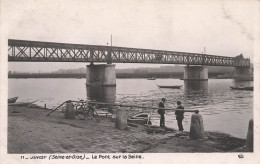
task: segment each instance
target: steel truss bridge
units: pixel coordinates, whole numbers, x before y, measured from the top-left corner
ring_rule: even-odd
[[[243,56],[232,57],[220,56],[204,54],[183,52],[143,49],[120,47],[75,44],[56,43],[50,42],[27,41],[23,40],[16,40],[8,39],[8,61],[11,62],[96,62],[117,63],[143,63],[166,64],[177,64],[194,65],[217,66],[244,67],[250,67],[250,59],[244,59]]]

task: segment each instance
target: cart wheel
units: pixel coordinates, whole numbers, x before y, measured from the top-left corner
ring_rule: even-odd
[[[97,111],[95,110],[93,114],[93,116],[97,122],[101,122],[100,121]]]
[[[89,119],[93,119],[93,111],[92,107],[89,107],[87,111],[85,116]]]

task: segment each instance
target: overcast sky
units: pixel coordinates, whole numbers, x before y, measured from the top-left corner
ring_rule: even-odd
[[[217,0],[208,1],[196,0],[198,1],[172,0],[119,0],[121,1],[106,0],[14,0],[3,2],[6,15],[5,16],[8,27],[8,39],[16,39],[68,43],[101,45],[105,45],[110,42],[110,35],[113,34],[113,45],[127,47],[179,51],[201,53],[205,46],[207,54],[233,57],[243,53],[246,58],[254,59],[254,50],[255,42],[259,28],[259,1],[247,1],[239,0],[226,2]],[[15,71],[46,72],[54,71],[59,69],[76,68],[84,67],[87,63],[20,63],[8,62],[9,70]],[[135,64],[116,64],[116,68],[129,68],[145,66],[159,66],[161,65]]]

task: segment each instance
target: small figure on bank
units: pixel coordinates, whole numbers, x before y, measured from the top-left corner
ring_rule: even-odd
[[[176,118],[178,125],[179,131],[183,131],[184,129],[183,128],[182,121],[184,118],[184,107],[182,106],[180,101],[177,101],[177,103],[178,107],[175,109],[179,109],[175,111]]]
[[[160,113],[160,127],[164,127],[165,125],[165,118],[164,113],[165,115],[165,109],[158,109],[157,113],[158,112],[159,115]],[[164,104],[166,100],[165,98],[162,98],[162,100],[159,104],[159,108],[164,108],[165,107]]]

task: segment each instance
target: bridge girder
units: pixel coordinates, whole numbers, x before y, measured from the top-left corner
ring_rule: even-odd
[[[32,41],[18,40],[14,40],[8,39],[8,61],[11,62],[87,62],[128,63],[143,63],[166,64],[175,64],[194,65],[217,66],[245,67],[250,67],[250,59],[241,59],[237,60],[237,58],[204,54],[170,51],[143,49],[121,47],[101,46],[93,45],[71,44],[60,43],[44,42]]]

